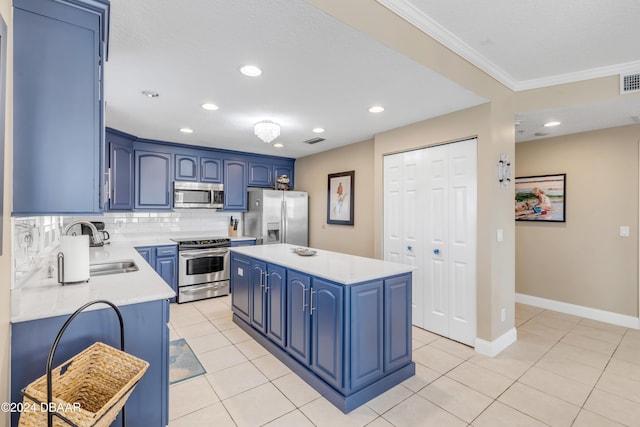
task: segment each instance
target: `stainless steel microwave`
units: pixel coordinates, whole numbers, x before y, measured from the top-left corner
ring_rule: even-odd
[[[180,181],[174,181],[174,208],[223,208],[224,200],[223,184],[207,183]]]

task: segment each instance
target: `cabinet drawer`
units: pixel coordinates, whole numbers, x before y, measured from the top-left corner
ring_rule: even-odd
[[[172,256],[177,255],[178,251],[178,250],[176,245],[171,245],[169,246],[160,246],[156,248],[156,255],[157,257],[166,256]]]

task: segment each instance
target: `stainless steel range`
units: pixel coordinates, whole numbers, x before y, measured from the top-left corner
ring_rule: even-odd
[[[229,282],[230,256],[229,252],[230,238],[214,237],[201,239],[171,239],[178,243],[178,289],[177,302],[182,303],[220,296],[229,295]]]

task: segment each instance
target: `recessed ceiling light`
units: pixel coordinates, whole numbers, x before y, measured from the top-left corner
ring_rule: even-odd
[[[561,122],[557,121],[551,121],[544,124],[545,127],[552,127],[557,126],[561,124]]]
[[[212,103],[205,103],[200,106],[203,108],[203,109],[213,111],[218,110],[219,108],[218,106]]]
[[[384,107],[377,105],[369,108],[368,111],[372,113],[379,113],[384,111]]]
[[[193,129],[188,128],[184,127],[185,128],[181,128],[180,131],[187,134],[191,134],[194,133]]]
[[[317,133],[321,133],[325,132],[325,129],[323,128],[318,127],[313,129],[312,128],[312,132]]]
[[[281,143],[276,143],[272,146],[275,148],[282,148],[285,146]]]
[[[240,71],[243,75],[247,76],[252,77],[260,76],[262,74],[262,70],[258,67],[253,65],[245,65],[241,67],[240,66]]]
[[[159,93],[154,91],[148,90],[143,90],[141,93],[145,96],[152,98],[156,98],[159,97]]]

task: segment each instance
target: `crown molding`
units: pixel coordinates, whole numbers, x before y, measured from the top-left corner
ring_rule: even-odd
[[[613,65],[558,75],[526,80],[518,80],[496,64],[489,60],[415,6],[410,0],[375,0],[379,3],[429,36],[512,90],[519,91],[534,89],[586,80],[631,72],[636,72],[640,70],[640,61]]]

